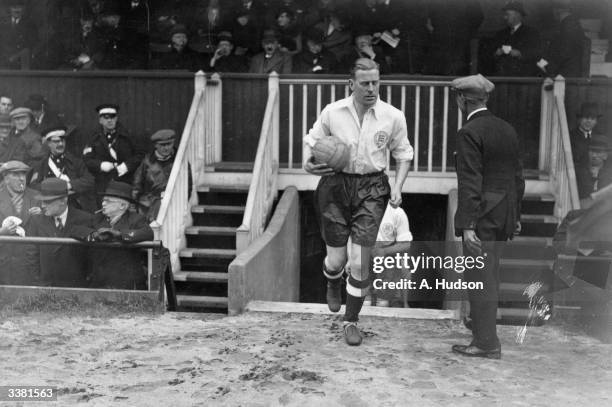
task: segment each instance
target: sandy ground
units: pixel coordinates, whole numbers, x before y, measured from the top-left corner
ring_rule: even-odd
[[[209,314],[127,314],[111,318],[80,315],[67,317],[57,313],[5,314],[0,321],[0,385],[53,385],[60,389],[57,403],[29,403],[20,405],[168,406],[425,406],[612,406],[612,346],[552,325],[529,329],[524,344],[515,343],[517,327],[499,327],[503,348],[503,360],[466,359],[450,353],[451,344],[468,342],[469,334],[458,322],[362,318],[361,326],[366,336],[362,347],[349,347],[344,343],[339,316],[251,313],[232,318]]]

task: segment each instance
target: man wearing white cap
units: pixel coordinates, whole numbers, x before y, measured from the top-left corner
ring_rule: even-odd
[[[29,108],[23,107],[14,108],[10,113],[10,117],[13,125],[13,129],[8,137],[19,138],[24,142],[26,149],[26,153],[24,159],[24,163],[33,166],[37,165],[42,158],[47,154],[42,144],[39,133],[31,126],[34,118],[33,112]]]
[[[67,129],[63,126],[55,126],[47,129],[43,132],[42,139],[43,143],[47,146],[49,153],[47,157],[41,161],[40,165],[34,169],[34,173],[32,177],[32,184],[41,184],[45,179],[54,178],[58,178],[64,180],[68,185],[69,191],[76,193],[69,198],[71,206],[80,209],[92,212],[95,210],[94,187],[94,179],[81,158],[75,156],[66,150],[66,143]]]
[[[97,194],[103,193],[111,180],[131,184],[134,172],[143,158],[135,149],[125,130],[118,122],[119,109],[117,105],[111,104],[101,104],[96,109],[99,117],[100,129],[93,137],[91,143],[84,148],[83,157],[86,166],[95,178],[95,189]],[[102,202],[98,198],[98,208]]]
[[[452,87],[456,94],[457,104],[463,113],[467,114],[467,120],[457,135],[456,166],[458,182],[458,205],[454,221],[456,236],[463,238],[463,256],[483,256],[484,269],[472,268],[465,271],[465,281],[482,283],[482,289],[472,289],[468,291],[470,306],[470,318],[465,325],[472,329],[473,339],[469,345],[453,345],[453,352],[466,356],[499,359],[501,355],[501,345],[496,333],[496,318],[499,284],[499,260],[505,241],[520,229],[520,204],[524,191],[524,182],[520,160],[518,137],[513,127],[487,110],[486,104],[490,93],[494,90],[494,85],[480,74],[453,80]]]

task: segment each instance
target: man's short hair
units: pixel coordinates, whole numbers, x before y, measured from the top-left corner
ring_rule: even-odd
[[[370,70],[380,70],[379,64],[373,60],[368,58],[358,58],[353,64],[350,71],[351,78],[355,78],[356,72],[361,70],[365,71]]]

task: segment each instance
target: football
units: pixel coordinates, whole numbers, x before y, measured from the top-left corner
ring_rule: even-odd
[[[328,137],[323,137],[317,141],[312,150],[315,164],[326,164],[336,172],[340,172],[349,163],[350,157],[349,147],[341,140],[335,136],[326,136]]]

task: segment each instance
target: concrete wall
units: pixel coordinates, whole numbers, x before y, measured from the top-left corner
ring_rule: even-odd
[[[264,234],[252,243],[250,247],[238,256],[229,266],[228,299],[228,310],[230,315],[241,313],[249,300],[257,300],[295,302],[299,301],[300,247],[299,196],[296,187],[289,187],[284,192],[277,206],[274,214]]]

